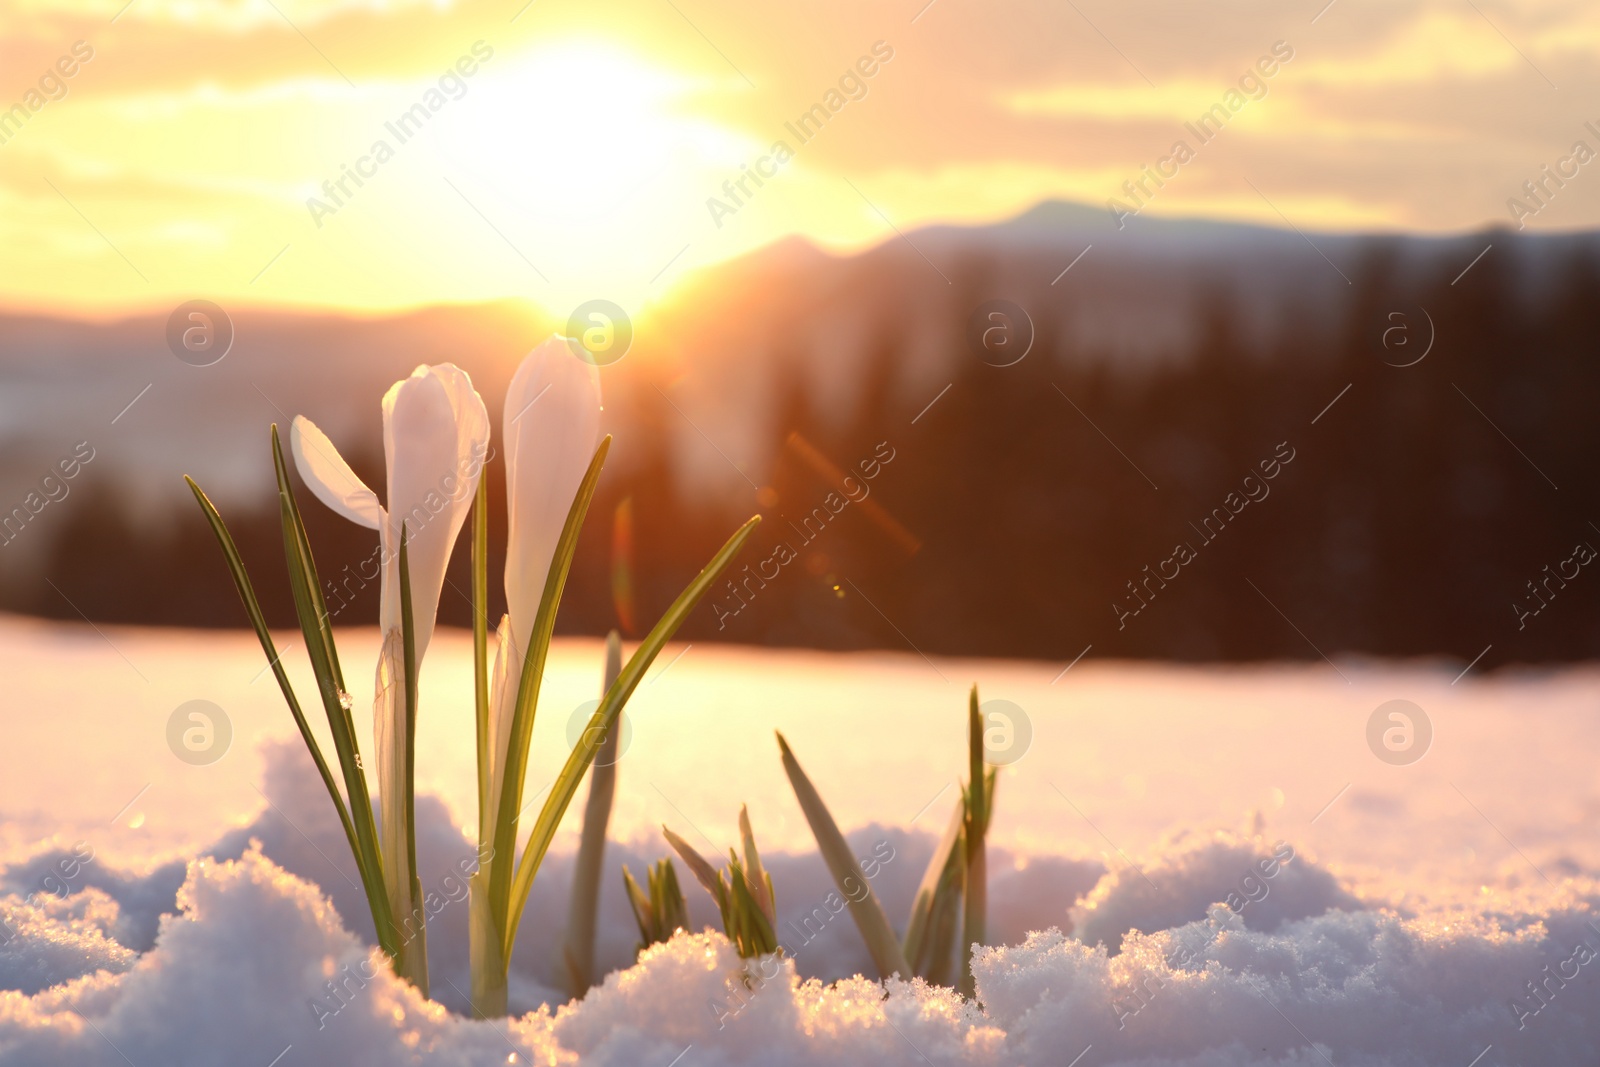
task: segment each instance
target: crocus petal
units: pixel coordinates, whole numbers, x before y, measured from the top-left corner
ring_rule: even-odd
[[[489,756],[490,803],[484,830],[486,841],[494,840],[500,798],[510,742],[510,733],[522,668],[522,655],[512,640],[509,616],[503,616],[496,633],[497,648],[490,687]],[[494,860],[480,856],[480,866],[485,869]]]
[[[505,586],[512,629],[519,651],[527,645],[559,536],[584,474],[598,444],[601,401],[597,366],[575,357],[564,338],[552,337],[533,350],[518,368],[508,389],[503,417],[503,437],[506,458],[509,526]]]
[[[431,639],[449,555],[471,506],[487,445],[488,414],[464,372],[419,366],[412,376],[392,386],[383,401],[385,449],[388,466],[388,516],[385,551],[385,582],[381,591],[380,624],[384,631],[399,625],[398,552],[402,523],[406,529],[417,659],[419,664]],[[467,452],[461,451],[464,436]]]
[[[304,416],[296,416],[292,421],[289,434],[291,450],[298,471],[315,496],[331,509],[353,522],[374,529],[380,529],[385,514],[375,494],[352,470],[323,431]]]
[[[497,864],[515,864],[515,847],[509,857],[493,854],[494,826],[499,820],[499,799],[506,775],[506,753],[510,746],[510,723],[517,699],[517,681],[522,675],[522,660],[510,638],[510,618],[501,615],[494,654],[494,676],[490,683],[490,737],[488,767],[491,797],[483,817],[483,839],[489,848],[478,848],[478,870],[472,877],[472,895],[467,903],[467,938],[472,966],[472,1003],[482,1012],[488,1004],[498,1011],[504,1009],[506,962],[504,936],[490,897],[490,885]]]
[[[406,719],[403,644],[400,629],[396,628],[386,632],[377,667],[373,708],[380,804],[379,844],[383,861],[385,888],[394,921],[401,925],[402,937],[410,935],[419,924],[413,917],[417,905],[412,896],[412,873],[409,861],[404,779],[407,723]]]
[[[480,471],[486,457],[490,428],[488,413],[467,372],[451,363],[432,365],[431,370],[446,388],[455,416],[457,427],[457,454],[463,462],[471,462],[471,472]]]

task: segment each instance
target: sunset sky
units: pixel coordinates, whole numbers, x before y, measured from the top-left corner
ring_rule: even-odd
[[[1318,229],[1456,230],[1512,221],[1506,201],[1584,140],[1598,150],[1600,8],[1582,0],[1352,0],[1209,4],[1060,0],[731,3],[724,0],[468,0],[413,3],[402,0],[5,0],[0,22],[0,306],[103,315],[191,298],[372,310],[516,296],[558,310],[599,295],[633,306],[667,298],[683,273],[796,233],[835,250],[859,248],[936,221],[987,223],[1052,198],[1104,205],[1184,139],[1197,150],[1150,200],[1151,215],[1198,215]],[[1600,222],[1600,178],[1576,164],[1527,227],[1564,230]],[[1185,129],[1244,79],[1225,129],[1204,145]],[[803,142],[788,126],[817,104],[828,121]],[[725,191],[749,166],[768,175],[734,199]],[[1276,44],[1293,57],[1250,82]]]

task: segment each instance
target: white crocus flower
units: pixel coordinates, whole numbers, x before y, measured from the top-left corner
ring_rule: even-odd
[[[320,429],[302,416],[291,425],[291,448],[301,476],[319,499],[349,520],[379,531],[382,565],[378,612],[383,643],[378,666],[374,714],[382,822],[380,843],[386,888],[393,914],[406,940],[422,937],[420,901],[413,899],[413,871],[408,847],[410,812],[406,810],[405,755],[407,748],[399,563],[402,525],[406,535],[416,662],[419,668],[432,635],[449,555],[472,505],[488,446],[489,422],[485,406],[464,370],[448,363],[421,367],[387,391],[382,404],[387,480],[387,509],[356,475]],[[426,989],[425,970],[419,987]]]
[[[552,337],[533,350],[521,363],[507,391],[502,433],[506,455],[508,542],[505,582],[507,606],[518,651],[523,650],[539,606],[546,579],[565,521],[599,442],[601,402],[598,367],[574,355],[565,339]]]
[[[493,842],[523,662],[555,552],[564,524],[599,442],[601,402],[598,367],[574,355],[565,339],[553,336],[534,349],[518,367],[506,394],[502,434],[507,476],[508,547],[504,581],[508,612],[498,628],[496,657],[490,690],[488,811],[484,824],[485,841]],[[514,856],[480,855],[478,886],[471,905],[474,958],[500,970],[498,996],[504,997],[504,961],[499,956],[497,922],[485,891],[496,863],[512,864]],[[505,1009],[480,987],[474,991],[474,1001],[485,1014],[503,1014]],[[474,982],[489,975],[474,964]]]
[[[505,750],[524,656],[557,544],[573,501],[598,444],[601,403],[598,367],[573,355],[566,340],[553,336],[534,349],[520,364],[507,391],[502,427],[507,477],[508,542],[504,580],[508,614],[500,626],[491,711],[493,776],[491,797],[499,798]]]

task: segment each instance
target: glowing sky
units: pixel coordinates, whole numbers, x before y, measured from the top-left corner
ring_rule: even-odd
[[[729,0],[441,0],[5,0],[0,18],[0,305],[104,313],[192,298],[369,309],[519,296],[558,309],[601,295],[631,306],[663,298],[684,272],[796,233],[833,248],[857,248],[931,222],[1000,220],[1051,197],[1103,205],[1185,133],[1283,41],[1294,57],[1246,88],[1259,91],[1155,193],[1147,210],[1330,229],[1456,230],[1511,219],[1506,201],[1583,139],[1600,150],[1600,93],[1600,7],[1582,0],[1324,0],[1212,4],[1044,0],[734,3]],[[1600,223],[1600,177],[1580,167],[1528,222],[1530,229],[1561,229]],[[829,117],[804,143],[789,126],[816,104]],[[734,198],[724,191],[748,166],[767,175]]]

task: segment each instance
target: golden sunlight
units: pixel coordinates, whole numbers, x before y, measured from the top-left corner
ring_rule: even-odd
[[[459,197],[492,221],[541,274],[521,293],[558,314],[589,298],[603,297],[633,308],[658,296],[695,256],[679,253],[707,233],[703,201],[744,147],[742,134],[687,111],[687,98],[714,86],[650,62],[618,47],[594,41],[567,41],[519,56],[491,74],[482,91],[440,137],[439,154]],[[502,246],[486,225],[475,236],[490,255],[465,258],[470,270],[484,270],[483,283],[506,272]]]

